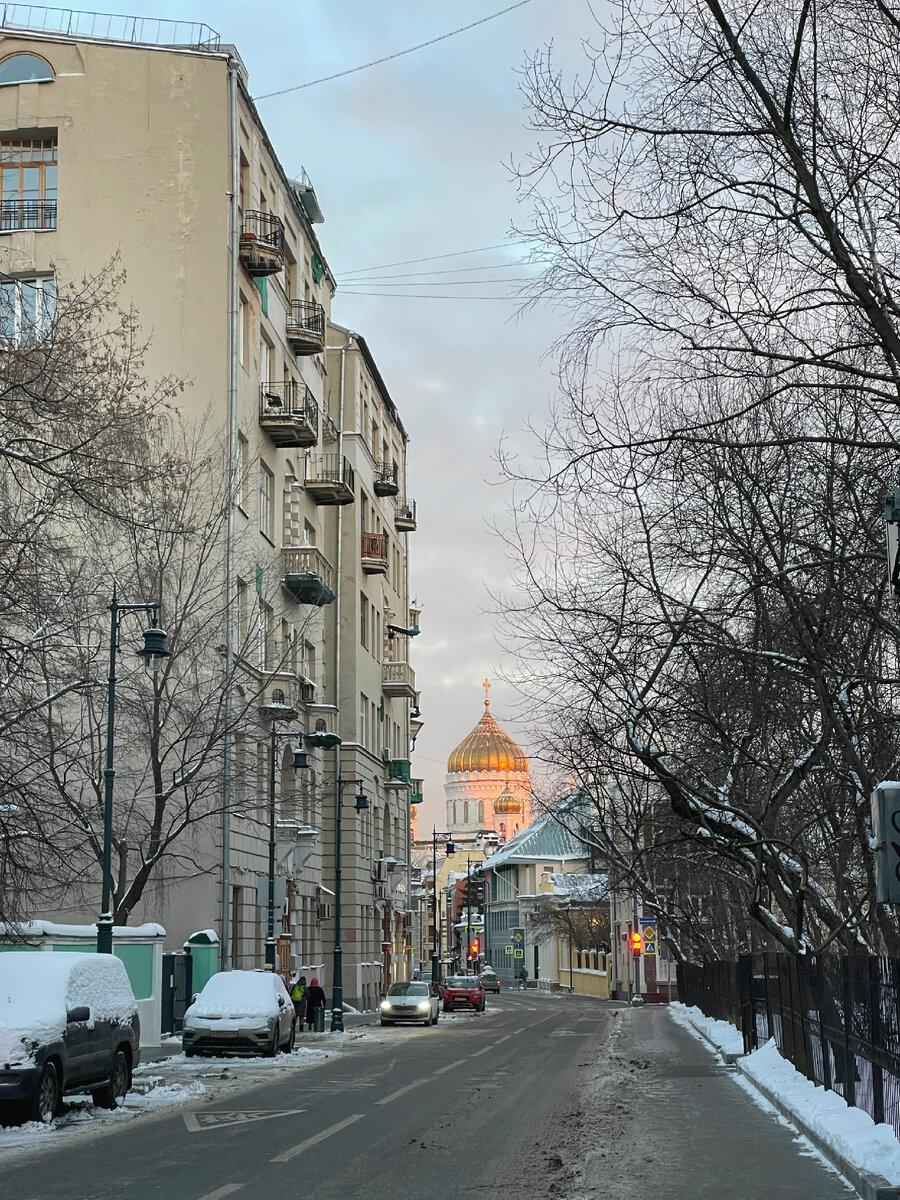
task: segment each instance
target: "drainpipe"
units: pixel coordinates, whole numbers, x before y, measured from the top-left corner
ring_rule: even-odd
[[[220,968],[225,971],[231,967],[230,886],[230,855],[232,784],[234,741],[232,729],[233,711],[234,634],[235,570],[235,501],[239,463],[237,440],[237,401],[239,318],[238,272],[240,229],[239,197],[240,191],[238,92],[238,63],[233,59],[228,60],[228,96],[230,127],[229,147],[231,187],[229,211],[230,221],[229,243],[230,251],[228,344],[229,357],[228,378],[228,450],[225,565],[225,672],[226,690],[224,708],[226,731],[224,748],[223,781]]]

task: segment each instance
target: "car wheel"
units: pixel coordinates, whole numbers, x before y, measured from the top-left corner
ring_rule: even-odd
[[[198,1051],[194,1049],[189,1049],[185,1048],[184,1053],[186,1058],[190,1058],[197,1055]]]
[[[45,1063],[42,1069],[36,1091],[28,1103],[28,1119],[46,1124],[51,1122],[58,1109],[60,1101],[60,1085],[57,1070],[53,1063]]]
[[[115,1053],[108,1080],[100,1087],[92,1089],[92,1096],[93,1102],[96,1106],[110,1109],[122,1108],[130,1083],[130,1075],[127,1058],[124,1052],[120,1050]]]

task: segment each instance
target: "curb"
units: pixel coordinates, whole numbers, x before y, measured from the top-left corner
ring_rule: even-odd
[[[777,1112],[791,1123],[816,1149],[854,1188],[864,1200],[900,1200],[900,1186],[890,1184],[886,1179],[857,1167],[821,1138],[793,1109],[745,1070],[742,1061],[743,1055],[724,1052],[702,1031],[691,1021],[691,1026],[726,1065],[735,1068],[742,1076]]]

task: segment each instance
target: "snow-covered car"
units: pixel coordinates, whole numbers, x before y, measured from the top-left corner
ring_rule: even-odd
[[[491,992],[499,994],[501,989],[500,978],[491,968],[485,967],[481,975],[481,982],[485,992]]]
[[[381,1026],[391,1025],[397,1022],[420,1022],[425,1025],[436,1025],[439,1019],[440,1000],[436,986],[424,981],[413,981],[392,983],[380,1006]]]
[[[270,970],[235,970],[216,973],[207,982],[185,1013],[182,1035],[184,1054],[259,1053],[272,1057],[280,1050],[291,1051],[295,1043],[296,1019],[292,1002],[280,976]]]
[[[0,954],[0,1121],[28,1119],[49,1123],[58,1110],[63,1093],[90,1090],[94,1103],[111,1109],[122,1104],[132,1081],[132,1070],[140,1062],[140,1025],[135,997],[122,962],[111,954],[14,951]]]

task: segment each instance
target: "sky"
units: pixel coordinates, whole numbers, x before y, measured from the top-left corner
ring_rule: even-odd
[[[410,436],[408,490],[418,507],[418,531],[410,535],[412,592],[422,606],[421,634],[412,647],[425,724],[413,755],[413,774],[426,780],[419,828],[445,827],[443,787],[447,755],[481,718],[484,677],[491,678],[491,712],[529,752],[526,729],[512,720],[518,697],[504,679],[514,668],[496,637],[491,594],[504,588],[510,571],[493,524],[507,522],[508,489],[501,482],[495,456],[502,437],[528,451],[527,423],[542,425],[557,387],[550,348],[563,328],[561,315],[540,307],[521,315],[521,299],[508,299],[535,270],[522,263],[529,246],[509,243],[512,228],[529,225],[530,205],[520,202],[509,164],[522,161],[536,140],[519,84],[525,58],[552,41],[561,61],[574,63],[593,24],[587,0],[530,0],[512,11],[418,51],[343,78],[258,101],[258,110],[289,177],[307,171],[326,219],[316,230],[338,285],[332,319],[364,335]],[[515,0],[458,0],[451,6],[416,0],[308,0],[238,3],[145,0],[132,14],[205,22],[239,49],[255,98],[358,66],[441,36],[509,6]],[[92,0],[93,11],[122,12],[123,4]],[[392,267],[439,254],[453,257]],[[405,275],[444,268],[453,274]]]

